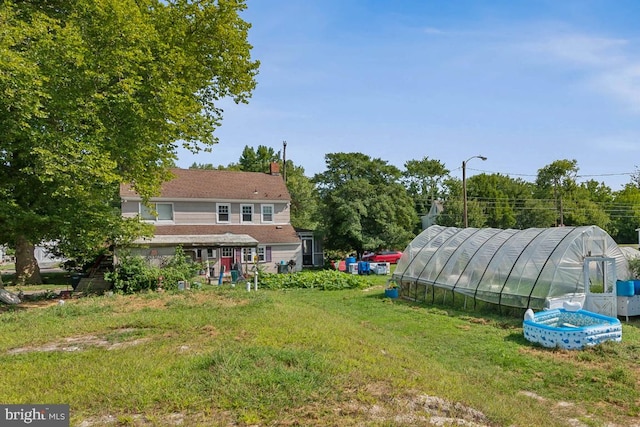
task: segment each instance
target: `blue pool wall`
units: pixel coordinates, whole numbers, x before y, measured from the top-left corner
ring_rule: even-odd
[[[553,309],[536,313],[533,319],[524,319],[523,326],[525,338],[531,342],[538,343],[545,347],[552,348],[560,348],[574,350],[596,345],[606,341],[622,341],[622,325],[618,319],[584,310],[570,311],[563,309]]]

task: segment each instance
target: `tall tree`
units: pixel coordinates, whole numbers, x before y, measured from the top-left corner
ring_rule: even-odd
[[[578,184],[573,190],[571,199],[566,202],[565,209],[565,224],[570,225],[596,225],[609,232],[613,230],[610,216],[607,212],[607,208],[612,204],[613,196],[611,189],[602,183],[592,180]]]
[[[440,199],[442,195],[442,181],[451,172],[439,160],[431,159],[425,157],[421,160],[410,160],[404,163],[405,170],[402,174],[403,180],[409,194],[414,200],[416,210],[419,215],[426,215],[429,211],[434,201]]]
[[[209,163],[200,163],[194,162],[190,167],[189,165],[189,169],[193,169],[210,170],[215,170],[217,169],[213,164]]]
[[[480,203],[483,208],[486,220],[485,226],[504,229],[516,227],[518,212],[522,204],[522,200],[530,199],[532,196],[532,187],[520,179],[516,179],[499,174],[480,174],[469,178],[467,187],[468,198],[472,200],[476,199]]]
[[[273,162],[281,163],[280,157],[280,151],[276,152],[273,148],[262,145],[260,145],[255,150],[251,147],[245,146],[240,158],[239,163],[241,170],[249,172],[261,172],[268,173],[270,165]]]
[[[305,171],[303,167],[294,165],[291,160],[287,160],[286,171],[287,169],[286,182],[287,188],[291,196],[291,224],[296,228],[312,230],[316,230],[319,225],[319,204],[318,193],[312,180],[305,175]]]
[[[515,227],[520,229],[533,228],[546,228],[556,225],[557,217],[557,212],[555,204],[552,200],[543,200],[534,198],[522,201],[518,211]]]
[[[564,159],[557,160],[546,166],[538,170],[536,184],[538,187],[538,198],[545,198],[545,196],[551,196],[556,204],[558,214],[556,225],[560,226],[565,225],[564,211],[567,200],[567,196],[570,196],[577,186],[576,181],[576,177],[578,169],[576,160],[571,160]]]
[[[110,238],[109,225],[119,220],[111,204],[119,183],[129,183],[146,199],[156,193],[174,162],[179,143],[195,152],[218,142],[213,132],[221,124],[222,110],[215,105],[219,99],[230,97],[237,102],[246,102],[255,86],[258,62],[251,60],[247,33],[250,26],[238,16],[245,7],[243,0],[25,0],[20,2],[6,1],[0,3],[0,116],[0,195],[3,199],[0,209],[0,240],[16,248],[17,281],[39,283],[39,272],[33,256],[33,245],[45,240],[72,241],[79,235],[92,236],[95,246]]]
[[[640,167],[639,169],[636,165],[636,171],[632,174],[631,179],[631,183],[639,188],[640,188]]]
[[[451,227],[464,227],[463,214],[463,199],[462,180],[451,177],[443,180],[444,190],[444,209],[443,213],[439,215],[436,221],[439,225]],[[481,203],[474,197],[467,200],[467,212],[468,224],[470,227],[479,228],[486,226],[487,218]]]
[[[314,177],[320,196],[324,231],[328,248],[361,253],[365,250],[373,250],[383,248],[404,248],[413,236],[413,228],[417,218],[413,202],[400,182],[401,174],[399,169],[378,158],[373,159],[362,153],[333,153],[325,155],[326,171]]]
[[[621,191],[615,193],[615,197],[610,209],[611,216],[614,230],[612,234],[618,243],[638,243],[638,233],[636,230],[640,225],[640,188],[636,183],[632,182],[626,185]]]

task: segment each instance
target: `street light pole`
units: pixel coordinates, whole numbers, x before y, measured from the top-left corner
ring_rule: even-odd
[[[462,162],[462,174],[463,196],[463,220],[464,228],[468,228],[468,220],[467,201],[466,178],[466,166],[467,162],[475,158],[478,158],[484,161],[487,160],[487,157],[479,155],[473,156],[466,160]]]

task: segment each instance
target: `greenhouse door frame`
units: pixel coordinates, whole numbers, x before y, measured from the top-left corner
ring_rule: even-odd
[[[617,316],[617,303],[615,290],[616,280],[616,264],[614,258],[602,257],[585,257],[583,265],[585,296],[585,305],[584,309],[593,312],[616,318]],[[598,274],[597,279],[602,279],[602,292],[595,292],[592,288],[592,282],[593,272]],[[592,270],[590,267],[597,267]]]

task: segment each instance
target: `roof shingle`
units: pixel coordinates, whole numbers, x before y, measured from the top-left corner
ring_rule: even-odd
[[[290,197],[282,176],[263,173],[221,170],[183,169],[171,169],[171,171],[175,178],[162,184],[160,198],[189,199],[247,200],[259,200],[290,201]],[[124,198],[139,198],[138,194],[132,190],[129,185],[120,185],[120,196]]]

